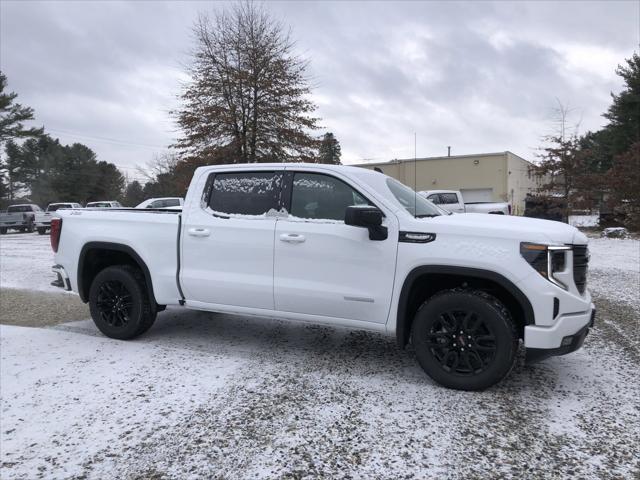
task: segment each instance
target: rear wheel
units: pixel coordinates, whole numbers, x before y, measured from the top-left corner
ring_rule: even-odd
[[[135,338],[148,330],[154,323],[156,316],[156,309],[152,307],[144,277],[138,268],[127,265],[119,265],[106,268],[97,274],[91,285],[89,299],[91,315],[98,329],[108,337],[125,340]]]
[[[43,235],[46,234],[47,229],[44,227],[39,227],[38,226],[37,231],[39,235]]]
[[[1,227],[3,228],[0,228],[0,234],[7,234],[7,230],[9,230],[5,227]]]
[[[518,345],[517,331],[508,311],[497,299],[481,291],[450,290],[436,294],[423,304],[416,314],[413,324],[412,341],[420,365],[431,378],[446,387],[463,390],[482,390],[495,384],[507,376],[515,363]]]

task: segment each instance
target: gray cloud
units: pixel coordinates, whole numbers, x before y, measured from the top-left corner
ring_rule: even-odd
[[[284,24],[292,26],[298,49],[310,62],[310,75],[323,126],[335,133],[342,144],[344,160],[351,163],[370,158],[386,159],[413,155],[413,131],[418,133],[418,155],[439,155],[451,144],[455,154],[509,149],[530,159],[542,135],[547,132],[556,97],[579,109],[583,130],[597,128],[605,122],[600,115],[609,104],[609,92],[621,88],[613,69],[638,46],[638,4],[630,2],[430,2],[422,3],[276,2],[265,4]],[[176,128],[167,112],[176,106],[183,73],[182,65],[189,61],[190,27],[198,11],[223,6],[204,2],[66,2],[4,1],[0,3],[0,68],[7,74],[10,88],[20,94],[20,100],[36,109],[37,121],[65,142],[79,141],[91,146],[102,159],[113,161],[130,174],[175,140]]]

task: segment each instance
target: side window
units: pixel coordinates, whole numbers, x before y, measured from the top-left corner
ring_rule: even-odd
[[[433,203],[437,205],[442,203],[438,194],[432,194],[427,197],[428,201],[429,200]]]
[[[291,216],[307,219],[321,219],[344,220],[346,207],[356,205],[370,205],[370,202],[350,186],[338,179],[324,174],[306,173],[295,173],[293,180],[291,202]]]
[[[180,206],[180,203],[178,199],[166,199],[164,202],[163,208],[164,207],[169,207]]]
[[[458,203],[458,199],[456,194],[454,193],[442,193],[440,194],[442,201],[443,204],[456,204]]]
[[[277,209],[281,178],[281,174],[274,172],[239,172],[237,173],[225,173],[215,174],[211,190],[208,206],[216,213],[232,215],[263,215],[271,209]]]

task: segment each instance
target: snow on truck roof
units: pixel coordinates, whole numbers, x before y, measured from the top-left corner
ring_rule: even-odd
[[[234,164],[201,166],[197,170],[205,171],[226,170],[237,170],[257,169],[261,170],[268,169],[274,169],[283,170],[287,169],[324,170],[331,170],[353,174],[359,176],[373,176],[380,175],[380,172],[363,168],[358,166],[309,163],[304,163],[289,162],[285,163],[252,163]]]

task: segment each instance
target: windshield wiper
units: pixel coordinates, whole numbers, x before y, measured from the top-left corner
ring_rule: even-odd
[[[439,214],[418,214],[420,215],[415,215],[415,218],[431,218],[436,217],[441,215]]]

